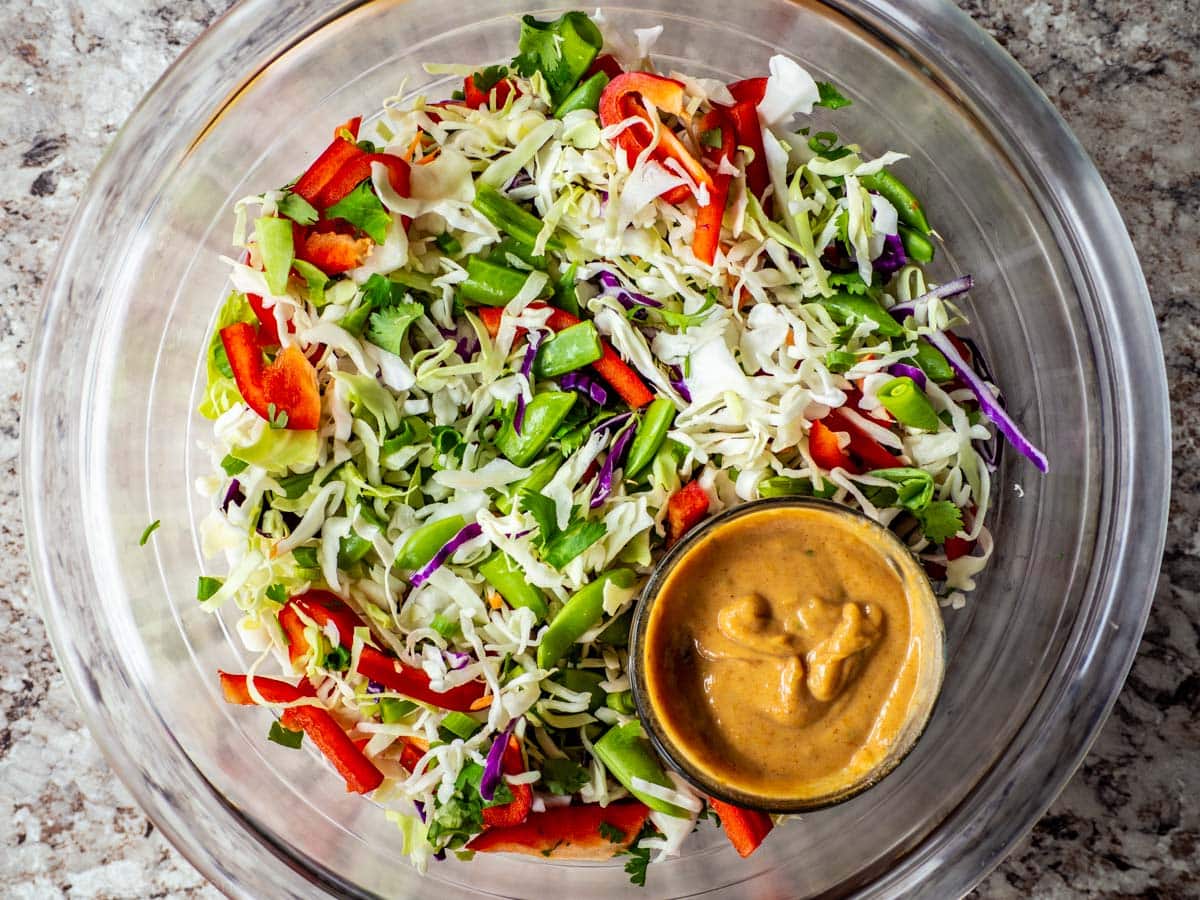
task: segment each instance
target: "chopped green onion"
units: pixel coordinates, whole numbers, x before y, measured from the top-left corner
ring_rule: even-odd
[[[271,723],[268,735],[268,740],[291,749],[299,749],[302,744],[304,733],[303,731],[294,731],[285,728],[277,721]]]
[[[154,532],[161,526],[161,520],[156,520],[146,527],[141,536],[139,542],[139,546],[145,546]]]

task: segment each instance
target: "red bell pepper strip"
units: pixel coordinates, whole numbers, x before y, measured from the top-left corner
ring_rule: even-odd
[[[764,77],[755,77],[731,83],[727,87],[737,103],[747,102],[755,106],[761,103],[764,98],[768,79]]]
[[[591,365],[632,409],[637,409],[650,403],[655,397],[638,374],[621,359],[607,341],[602,341],[603,357]],[[503,307],[480,307],[476,311],[485,327],[494,338],[498,334],[503,313]],[[547,322],[547,327],[556,332],[579,323],[580,319],[562,310],[555,309]],[[542,308],[544,304],[530,304],[531,309]]]
[[[255,313],[260,323],[258,331],[261,343],[265,346],[276,346],[280,344],[277,322],[272,311],[265,307],[261,296],[248,293],[246,297],[249,304]],[[293,333],[295,329],[294,325],[289,321],[287,326],[289,333]]]
[[[296,686],[283,681],[263,676],[255,676],[254,685],[260,696],[269,703],[291,703],[303,698],[315,696],[315,692],[306,680]],[[218,671],[225,702],[237,705],[257,705],[247,685],[248,676],[230,674],[223,671]]]
[[[356,671],[360,674],[390,690],[420,702],[444,709],[466,712],[471,710],[473,704],[487,692],[487,684],[478,679],[442,692],[436,691],[430,686],[430,680],[423,670],[405,664],[369,646],[363,646]]]
[[[239,391],[243,399],[262,418],[279,422],[286,413],[283,426],[290,430],[311,430],[319,427],[321,400],[314,367],[294,344],[282,350],[268,366],[263,363],[261,343],[256,329],[250,323],[236,323],[222,329],[220,335]]]
[[[474,81],[474,75],[469,75],[464,80],[463,92],[465,105],[472,109],[479,109],[488,103],[491,90],[495,90],[497,107],[502,107],[514,91],[520,94],[510,79],[504,78],[497,81],[493,88],[486,91],[477,88]]]
[[[345,162],[363,153],[356,144],[338,136],[299,178],[292,188],[292,192],[302,197],[310,203],[314,202],[320,192],[339,170]]]
[[[359,238],[334,232],[314,232],[306,233],[303,243],[296,246],[296,257],[314,265],[327,275],[331,276],[343,273],[359,266],[364,262],[374,243],[368,238]]]
[[[466,849],[481,852],[508,852],[552,858],[598,860],[611,858],[631,845],[643,827],[649,815],[649,808],[638,801],[622,800],[604,807],[594,804],[550,808],[543,812],[530,814],[523,824],[489,829],[474,838],[466,845]],[[607,825],[605,833],[620,832],[620,839],[614,841],[601,832],[601,825]]]
[[[691,481],[668,499],[667,532],[668,546],[673,545],[688,531],[700,522],[708,512],[709,502],[707,495],[697,481]]]
[[[312,706],[300,706],[286,708],[281,717],[282,726],[294,731],[304,731],[344,778],[348,791],[363,794],[368,793],[379,787],[384,778],[382,773],[350,738],[334,718],[323,708]]]
[[[841,447],[836,434],[821,421],[817,420],[812,423],[809,435],[809,451],[817,465],[824,469],[829,470],[840,467],[853,474],[858,474],[860,470],[845,450]]]
[[[532,790],[529,784],[508,784],[514,799],[507,804],[483,808],[482,813],[484,829],[516,826],[526,821],[532,809]],[[516,738],[510,736],[502,761],[503,772],[508,775],[518,775],[525,771],[525,767],[519,743]]]
[[[822,419],[828,427],[835,431],[847,432],[850,436],[849,450],[861,460],[868,469],[890,468],[897,466],[897,457],[881,445],[863,429],[836,410],[833,410]]]
[[[355,628],[365,627],[363,622],[355,612],[334,594],[319,590],[311,590],[288,600],[290,605],[294,605],[301,612],[317,623],[324,632],[331,622],[339,635],[338,643],[348,649],[352,646]]]
[[[424,751],[409,739],[401,737],[400,741],[402,745],[400,760],[401,765],[411,774],[416,771],[417,766],[424,755]]]
[[[732,161],[736,148],[733,122],[723,109],[714,107],[699,120],[698,127],[701,134],[719,130],[721,142],[720,147],[704,147],[703,154],[705,160],[713,170],[713,186],[710,192],[708,205],[699,208],[696,219],[692,248],[696,258],[709,265],[713,264],[718,244],[732,176],[718,170],[722,160]]]
[[[603,54],[596,57],[589,68],[580,80],[581,84],[599,72],[606,74],[610,81],[625,73],[620,64],[612,54]]]
[[[278,621],[288,641],[288,651],[289,659],[294,667],[299,667],[304,655],[309,651],[309,645],[304,635],[305,623],[301,620],[294,607],[289,604],[281,608],[278,614]]]
[[[358,184],[371,177],[371,164],[377,162],[387,166],[391,186],[402,198],[410,195],[410,168],[408,162],[398,156],[385,153],[364,153],[360,151],[359,155],[354,156],[347,160],[321,190],[313,203],[319,209],[323,210],[332,206],[351,193]]]
[[[748,189],[760,200],[770,183],[770,178],[765,156],[761,127],[758,117],[756,104],[744,101],[736,104],[728,110],[734,125],[737,145],[747,147],[751,150],[753,157],[746,165],[746,180]]]
[[[944,540],[943,548],[948,561],[952,561],[967,555],[973,550],[976,542],[966,539],[953,536]]]
[[[760,811],[741,808],[710,797],[709,805],[719,816],[723,830],[730,842],[741,857],[746,858],[755,851],[773,827],[773,821],[768,814]]]
[[[648,112],[638,97],[646,98],[659,110],[679,116],[684,116],[685,84],[676,80],[643,72],[631,72],[618,75],[605,88],[598,103],[602,126],[607,127],[633,117],[640,117],[646,124],[634,124],[624,129],[615,139],[618,146],[624,150],[629,164],[649,145],[652,135]],[[695,182],[712,190],[712,179],[706,169],[684,146],[669,128],[662,126],[659,130],[659,142],[654,153],[655,159],[673,158]],[[663,195],[669,202],[677,202],[691,192],[684,188],[682,195],[678,188]]]
[[[352,138],[357,141],[362,119],[362,116],[355,116],[348,120],[337,128],[334,132],[335,139],[341,136],[343,131],[349,133]]]

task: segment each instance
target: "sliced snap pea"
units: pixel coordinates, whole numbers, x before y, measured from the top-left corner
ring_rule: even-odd
[[[577,669],[566,669],[554,677],[561,684],[569,690],[579,693],[586,693],[590,694],[589,711],[593,712],[605,704],[606,692],[599,685],[605,679],[601,673],[593,670]]]
[[[858,296],[845,293],[836,293],[830,297],[820,298],[817,302],[826,308],[834,320],[841,324],[857,321],[868,320],[876,324],[876,333],[885,337],[897,337],[903,334],[903,327],[881,306],[874,300],[866,296]]]
[[[521,432],[517,433],[511,420],[506,421],[495,438],[496,446],[509,461],[518,466],[525,466],[534,460],[566,417],[578,396],[573,392],[550,391],[538,394],[526,405]]]
[[[544,594],[537,588],[530,584],[515,561],[501,551],[496,551],[479,565],[479,570],[489,585],[493,588],[514,608],[528,608],[534,612],[539,622],[545,619],[548,614],[548,607]]]
[[[540,378],[552,378],[594,363],[603,356],[603,347],[596,325],[590,319],[565,328],[543,343],[538,349],[533,368],[534,374]]]
[[[917,350],[914,360],[919,368],[932,380],[939,383],[952,380],[955,376],[954,370],[950,366],[944,355],[935,347],[924,340],[919,340],[916,345]]]
[[[931,230],[920,202],[906,184],[893,174],[884,169],[872,175],[860,176],[860,183],[870,191],[874,191],[889,201],[896,209],[900,222],[928,235]]]
[[[615,619],[601,631],[597,638],[597,642],[606,644],[615,647],[628,647],[632,621],[632,611],[628,611]]]
[[[533,269],[544,270],[547,265],[546,257],[533,254],[532,246],[521,242],[511,237],[505,237],[491,249],[488,255],[488,260],[499,265],[510,266],[509,256],[515,257]]]
[[[597,111],[600,97],[609,81],[608,75],[603,72],[598,72],[589,78],[577,85],[566,97],[554,112],[554,116],[561,119],[570,112],[584,109]]]
[[[538,649],[537,660],[540,668],[549,669],[558,663],[578,638],[599,622],[603,614],[603,600],[605,585],[612,583],[622,588],[632,587],[636,580],[636,574],[629,569],[613,569],[601,575],[575,593],[560,610],[543,633]]]
[[[422,293],[434,295],[440,295],[440,290],[433,284],[435,276],[423,273],[399,270],[389,274],[387,279],[411,290],[415,290]]]
[[[338,568],[346,568],[362,559],[373,547],[372,543],[359,535],[352,530],[349,534],[340,539],[337,560]]]
[[[912,260],[921,263],[930,263],[935,256],[935,246],[929,238],[915,229],[900,224],[899,234],[907,256]]]
[[[464,713],[457,711],[452,711],[446,714],[439,727],[440,734],[445,738],[451,740],[456,737],[467,740],[482,727],[481,723]]]
[[[690,814],[682,808],[646,793],[634,787],[635,778],[674,790],[674,785],[666,776],[642,730],[640,722],[633,721],[623,725],[612,728],[594,744],[594,754],[615,778],[632,794],[652,809],[681,818],[687,818]]]
[[[411,701],[397,698],[382,698],[379,702],[381,718],[384,724],[398,724],[418,708],[417,704]]]
[[[572,263],[560,277],[554,291],[554,305],[578,318],[581,312],[579,304],[576,287],[576,277],[577,263]]]
[[[495,504],[502,514],[506,515],[511,512],[516,498],[524,490],[539,491],[549,483],[562,464],[562,458],[557,454],[553,454],[535,463],[529,475],[509,487],[509,492],[496,498]]]
[[[656,398],[647,408],[637,428],[625,465],[625,478],[636,478],[643,469],[650,464],[665,440],[676,413],[674,405],[668,398]]]
[[[405,542],[394,564],[395,569],[414,571],[427,564],[441,548],[465,526],[466,522],[462,515],[454,515],[424,524],[413,532]]]
[[[513,299],[520,291],[528,278],[528,274],[490,262],[479,257],[472,257],[467,264],[468,278],[458,285],[459,292],[464,300],[482,305],[503,306]]]
[[[938,431],[939,421],[936,412],[928,398],[909,376],[900,376],[880,386],[876,395],[883,405],[901,424],[926,431]]]
[[[632,691],[627,690],[607,694],[605,701],[605,705],[609,708],[626,715],[631,715],[636,712],[636,708],[633,699]]]
[[[832,497],[837,489],[835,484],[825,484],[819,489],[814,489],[811,479],[782,476],[771,476],[764,479],[758,483],[758,492],[760,497],[765,498],[792,496],[816,496],[826,498]]]
[[[517,240],[531,247],[535,245],[537,237],[542,227],[542,221],[536,216],[505,196],[492,186],[478,181],[473,206],[500,230],[507,233]],[[559,252],[565,250],[562,242],[552,237],[546,242],[546,249]]]

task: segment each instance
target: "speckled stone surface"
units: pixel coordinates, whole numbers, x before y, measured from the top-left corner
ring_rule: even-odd
[[[1036,828],[977,890],[976,897],[1200,897],[1200,611],[1200,225],[1200,70],[1200,4],[1197,0],[1070,2],[966,1],[962,6],[1012,53],[1056,104],[1092,155],[1121,206],[1146,272],[1163,336],[1175,414],[1174,488],[1166,553],[1155,606],[1134,668],[1110,721],[1080,771]],[[26,358],[43,282],[62,232],[92,168],[137,100],[171,61],[228,5],[226,0],[182,0],[162,5],[134,0],[35,0],[0,4],[0,396],[0,603],[0,853],[0,893],[7,897],[217,897],[217,892],[169,846],[133,805],[84,729],[46,642],[32,592],[23,544],[17,474],[21,398]]]

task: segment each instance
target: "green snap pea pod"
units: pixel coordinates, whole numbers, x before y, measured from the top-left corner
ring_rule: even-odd
[[[598,107],[600,96],[610,80],[605,72],[598,72],[579,84],[571,91],[554,112],[554,116],[561,119],[569,112],[586,109],[596,111]]]
[[[806,478],[795,478],[784,476],[773,476],[762,479],[758,484],[759,497],[766,498],[793,496],[816,496],[826,498],[832,497],[837,490],[836,485],[828,484],[823,484],[822,488],[814,490],[811,480]]]
[[[578,318],[581,312],[577,295],[576,273],[577,263],[572,263],[560,277],[554,291],[554,305]]]
[[[931,230],[920,202],[906,184],[893,174],[884,169],[877,173],[860,177],[860,183],[870,191],[874,191],[889,201],[896,209],[900,222],[928,235]]]
[[[545,619],[548,614],[548,607],[543,593],[528,582],[518,565],[509,557],[501,551],[496,551],[479,565],[479,570],[489,585],[493,588],[513,607],[528,608],[534,612],[539,622]]]
[[[340,539],[337,560],[339,568],[345,568],[362,559],[373,547],[372,543],[359,535],[352,530],[349,534]]]
[[[937,383],[953,380],[955,374],[945,357],[936,347],[924,340],[919,340],[916,345],[917,351],[914,360],[919,368],[930,378]]]
[[[673,422],[676,412],[674,405],[668,398],[656,398],[647,408],[637,428],[625,465],[625,477],[634,478],[651,462],[666,438],[667,432]]]
[[[384,724],[397,724],[403,721],[406,717],[417,709],[417,704],[411,701],[397,698],[383,698],[379,701],[381,717]]]
[[[534,269],[545,270],[547,263],[546,257],[535,255],[532,251],[532,246],[521,242],[511,237],[505,237],[492,248],[488,255],[488,260],[499,265],[506,266],[510,265],[509,256],[515,257]]]
[[[395,569],[414,571],[427,564],[439,550],[465,526],[466,522],[462,515],[454,515],[427,523],[416,529],[405,542],[394,564]]]
[[[481,723],[464,713],[457,711],[452,711],[446,714],[439,727],[440,734],[445,738],[451,740],[456,737],[467,740],[482,727]]]
[[[603,348],[598,331],[594,323],[590,319],[565,328],[543,343],[538,349],[533,368],[534,374],[540,378],[552,378],[594,363],[603,356]]]
[[[578,638],[599,622],[603,615],[603,598],[605,586],[611,582],[621,588],[631,588],[637,579],[635,573],[629,569],[613,569],[601,575],[575,593],[556,615],[542,635],[538,650],[537,661],[540,668],[549,669],[558,663]]]
[[[567,669],[554,676],[556,680],[569,690],[579,693],[586,693],[590,694],[589,711],[593,712],[605,704],[606,692],[599,685],[605,679],[602,674],[593,670],[577,669]]]
[[[886,310],[870,297],[853,295],[839,292],[829,297],[821,298],[817,301],[828,310],[833,319],[840,324],[856,321],[869,320],[876,324],[876,333],[884,337],[897,337],[903,334],[903,328]]]
[[[930,263],[935,256],[935,246],[929,238],[912,228],[902,225],[899,228],[899,234],[907,256],[911,260],[921,263]]]
[[[440,295],[440,289],[434,286],[435,276],[423,273],[404,270],[398,270],[387,275],[389,280],[406,288],[430,295]]]
[[[883,405],[901,424],[926,431],[937,431],[939,424],[939,420],[930,400],[909,376],[896,377],[881,386],[877,392],[877,397]]]
[[[615,619],[598,635],[597,641],[616,647],[623,647],[628,646],[632,620],[632,611],[628,611]]]
[[[512,485],[507,493],[496,498],[495,504],[502,514],[506,515],[511,512],[516,498],[524,490],[539,491],[549,483],[562,464],[562,459],[558,454],[553,454],[535,463],[529,475]]]
[[[607,694],[605,701],[605,705],[609,708],[626,715],[631,715],[636,712],[636,708],[633,699],[632,691],[627,690]]]
[[[504,306],[520,292],[529,274],[487,261],[479,257],[472,257],[467,264],[468,278],[458,285],[459,291],[464,300],[482,305]]]
[[[518,466],[525,466],[534,460],[569,413],[577,398],[574,392],[549,391],[535,395],[526,406],[521,432],[517,433],[511,420],[506,421],[495,438],[496,446],[509,461]]]
[[[473,206],[498,228],[530,247],[534,246],[542,225],[541,219],[505,196],[492,186],[478,181]],[[564,250],[564,244],[552,236],[545,245],[548,250],[560,252]]]
[[[448,256],[452,257],[456,256],[462,252],[462,246],[458,239],[448,232],[443,232],[442,234],[436,235],[434,239],[437,246]]]
[[[594,744],[594,754],[615,778],[632,794],[652,809],[681,818],[688,818],[689,812],[677,806],[635,788],[633,783],[636,778],[674,790],[674,786],[664,773],[637,720],[612,728]]]

